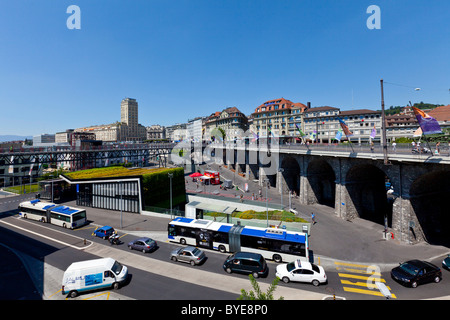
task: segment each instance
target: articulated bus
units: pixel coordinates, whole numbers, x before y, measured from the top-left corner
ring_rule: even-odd
[[[27,219],[37,220],[42,222],[49,223],[63,227],[73,229],[87,223],[86,210],[56,204],[47,202],[42,202],[38,199],[20,203],[18,208],[20,217]]]
[[[262,255],[265,259],[270,259],[276,262],[300,260],[309,261],[308,235],[306,233],[290,231],[284,229],[272,228],[262,228],[250,226],[244,226],[199,219],[193,219],[181,217],[180,216],[168,223],[168,237],[169,241],[178,242],[182,244],[187,244],[205,248],[218,250],[221,252],[233,252],[242,251],[258,253]]]

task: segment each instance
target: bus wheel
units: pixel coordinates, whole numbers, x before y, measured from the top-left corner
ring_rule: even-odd
[[[282,257],[280,255],[276,254],[274,255],[273,256],[273,260],[277,263],[283,262],[282,261]]]
[[[114,282],[112,286],[113,289],[115,290],[119,289],[119,283],[118,282]]]
[[[180,244],[185,245],[186,244],[186,240],[183,238],[180,239]]]
[[[221,245],[219,246],[219,250],[221,253],[225,253],[226,251],[226,250],[225,246]]]
[[[65,228],[67,228],[66,223],[63,223],[62,227]]]
[[[27,215],[25,213],[23,217],[26,219],[27,219]]]
[[[77,297],[78,296],[78,292],[74,290],[75,291],[71,291],[69,294],[70,297],[73,298]]]
[[[42,217],[40,221],[43,223],[45,222],[45,219],[43,218]]]

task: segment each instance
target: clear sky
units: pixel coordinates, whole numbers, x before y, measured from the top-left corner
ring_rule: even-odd
[[[423,101],[431,103],[450,104],[450,1],[446,0],[142,0],[0,0],[0,134],[35,135],[42,133],[52,133],[85,126],[111,123],[120,120],[120,101],[126,97],[136,98],[139,104],[139,122],[145,126],[154,124],[169,125],[181,123],[198,116],[205,116],[234,105],[248,116],[265,101],[281,97],[306,104],[309,100],[313,106],[331,106],[347,110],[364,108],[380,110],[380,78],[385,80],[385,103],[387,107]],[[81,10],[81,29],[69,30],[65,22],[72,15],[65,12],[70,5],[77,5]],[[381,29],[369,30],[365,22],[372,15],[365,12],[370,5],[377,5],[381,10]]]

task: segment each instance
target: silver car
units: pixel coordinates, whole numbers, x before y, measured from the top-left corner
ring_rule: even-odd
[[[188,247],[183,247],[172,251],[171,256],[171,260],[175,261],[179,261],[189,263],[193,266],[202,263],[206,258],[206,257],[205,253],[201,250],[195,247],[191,246],[186,246]]]

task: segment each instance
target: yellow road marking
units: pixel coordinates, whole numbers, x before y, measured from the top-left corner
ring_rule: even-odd
[[[370,276],[362,276],[350,274],[337,273],[340,277],[349,278],[357,279],[362,280],[368,280],[369,278],[374,281],[382,282],[386,282],[385,281],[384,279]]]
[[[354,288],[348,287],[343,287],[344,291],[349,292],[351,292],[365,294],[371,295],[384,297],[384,296],[381,292],[377,291],[361,289]],[[391,293],[391,297],[395,299],[396,299],[396,297],[395,295]]]
[[[336,267],[337,270],[344,270],[350,272],[358,273],[363,274],[367,274],[372,275],[381,276],[381,273],[377,272],[364,271],[364,270],[357,269],[347,268]],[[370,270],[372,270],[371,268]]]
[[[74,229],[74,231],[81,230],[91,229],[94,228],[99,228],[95,226],[85,226],[87,227],[78,228]]]
[[[342,284],[351,285],[366,287],[370,289],[377,289],[378,291],[378,287],[374,284],[369,282],[353,282],[346,280],[341,280],[341,282]],[[385,286],[389,289],[387,290],[391,290],[389,286]]]
[[[59,290],[48,297],[49,298],[50,298],[56,294],[62,291],[62,289]]]
[[[92,299],[98,297],[102,295],[106,295],[105,294],[107,295],[106,300],[110,300],[109,299],[110,292],[106,292],[104,293],[100,293],[102,294],[95,295],[91,297],[84,299],[82,300],[87,300]]]
[[[366,269],[372,266],[370,265],[365,265],[355,264],[339,262],[335,261],[334,263],[337,265],[349,266],[351,267],[366,268]]]

